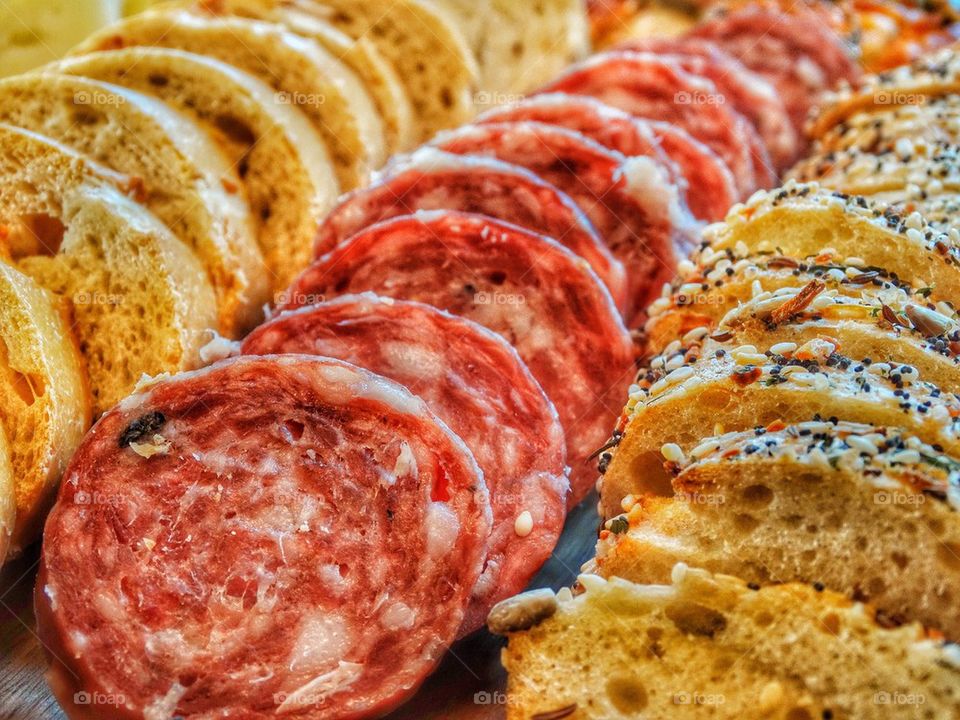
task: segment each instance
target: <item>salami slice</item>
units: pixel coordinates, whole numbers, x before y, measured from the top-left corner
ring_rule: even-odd
[[[449,210],[487,215],[553,238],[587,261],[608,288],[620,308],[626,301],[626,281],[623,267],[606,247],[589,221],[572,200],[561,191],[525,169],[490,158],[468,158],[441,152],[431,147],[422,149],[393,163],[388,174],[369,187],[347,195],[331,212],[320,227],[315,245],[315,256],[319,258],[348,237],[374,223],[421,210]]]
[[[418,396],[470,447],[487,481],[493,512],[493,528],[483,571],[477,585],[460,634],[466,634],[482,626],[493,604],[522,591],[552,552],[564,524],[568,483],[563,432],[555,409],[514,349],[499,336],[475,323],[422,304],[363,293],[340,298],[277,316],[250,334],[242,344],[242,353],[259,355],[287,353],[318,354],[349,361],[399,383]]]
[[[665,282],[673,279],[678,261],[686,257],[698,243],[700,227],[683,206],[677,190],[657,163],[647,156],[628,157],[607,149],[578,132],[538,122],[520,121],[465,127],[439,134],[431,143],[439,149],[456,154],[489,156],[527,168],[571,197],[590,219],[613,254],[626,270],[628,295],[625,316],[631,322],[637,319]]]
[[[710,148],[693,137],[683,129],[665,122],[650,122],[651,127],[663,149],[678,165],[687,177],[689,186],[688,203],[692,213],[699,218],[710,222],[723,220],[730,208],[738,201],[738,193],[733,175],[723,160]]]
[[[393,219],[365,229],[308,268],[292,286],[290,296],[296,302],[303,298],[371,291],[392,297],[423,302],[475,321],[501,335],[514,346],[557,409],[565,431],[569,462],[572,468],[570,506],[580,500],[593,486],[597,475],[586,458],[604,442],[630,380],[634,351],[630,337],[603,286],[585,263],[551,239],[490,218],[450,212],[429,212]]]
[[[540,122],[577,131],[603,146],[628,157],[645,156],[653,158],[667,173],[669,178],[682,192],[685,198],[687,187],[686,178],[679,167],[662,148],[648,121],[636,118],[625,112],[587,96],[558,93],[547,93],[526,98],[519,104],[501,106],[484,113],[475,120],[475,124],[482,124],[525,121]]]
[[[680,126],[720,155],[733,173],[741,197],[745,197],[760,187],[751,155],[752,144],[757,132],[743,116],[725,103],[725,99],[712,82],[684,71],[680,65],[648,53],[618,51],[600,54],[574,66],[558,79],[544,88],[544,92],[563,92],[591,96],[638,117],[668,122]]]
[[[691,35],[713,41],[756,73],[768,79],[778,91],[801,138],[806,118],[820,95],[844,81],[854,85],[860,81],[861,72],[842,38],[815,12],[785,12],[773,7],[754,7],[748,6],[728,13],[719,14],[701,23],[691,31]]]
[[[280,357],[238,358],[160,382],[104,415],[74,455],[46,529],[36,596],[40,635],[52,654],[54,690],[72,716],[98,718],[241,718],[256,720],[288,715],[319,720],[369,717],[387,711],[409,696],[435,665],[456,634],[479,573],[491,522],[489,502],[481,473],[469,451],[419,399],[391,381],[337,360],[292,355]],[[73,693],[123,700],[117,704],[76,705]]]
[[[765,180],[772,185],[776,174],[788,168],[797,160],[800,141],[783,101],[767,79],[750,70],[739,61],[708,40],[687,36],[676,38],[653,38],[628,43],[623,49],[653,53],[678,62],[685,71],[708,79],[714,83],[730,105],[750,121],[757,130],[775,171],[767,174]],[[766,162],[766,154],[762,150],[754,153],[755,167]]]

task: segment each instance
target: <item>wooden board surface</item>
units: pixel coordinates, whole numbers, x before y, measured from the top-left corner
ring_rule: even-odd
[[[32,552],[0,570],[0,720],[65,720],[65,716],[48,690],[43,675],[46,663],[35,629],[32,600],[38,553],[35,547]],[[498,720],[505,716],[505,674],[499,661],[502,640],[483,630],[452,647],[436,673],[430,678],[412,701],[389,716],[390,720]],[[530,586],[558,588],[572,584],[583,562],[592,557],[598,523],[596,494],[592,494],[571,513],[556,551]]]

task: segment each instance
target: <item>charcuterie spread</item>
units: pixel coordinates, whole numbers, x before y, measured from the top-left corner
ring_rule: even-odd
[[[960,145],[960,31],[950,7],[899,0],[700,0],[682,5],[628,0],[482,0],[180,0],[135,8],[37,71],[0,80],[0,559],[36,558],[36,635],[46,654],[50,691],[71,720],[363,720],[380,716],[525,720],[945,718],[960,715],[960,628],[952,609],[960,595],[960,314]],[[445,688],[446,657],[456,659],[485,690],[470,699]],[[485,645],[502,652],[502,663],[481,679],[464,656]],[[0,714],[20,717],[35,710],[0,699]],[[14,52],[0,29],[0,59]]]

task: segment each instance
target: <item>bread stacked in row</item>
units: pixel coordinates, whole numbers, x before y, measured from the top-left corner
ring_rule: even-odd
[[[128,395],[140,379],[197,367],[212,333],[237,339],[263,319],[263,311],[309,261],[316,228],[342,192],[363,186],[387,157],[473,116],[479,107],[536,84],[587,50],[579,3],[555,0],[521,12],[496,1],[482,4],[497,19],[497,42],[483,42],[477,8],[419,0],[380,2],[289,0],[193,0],[162,4],[99,31],[59,62],[0,81],[0,225],[5,303],[0,311],[4,357],[0,423],[7,433],[0,460],[0,558],[34,540],[65,462],[93,419]]]
[[[960,324],[955,307],[960,290],[960,234],[950,221],[956,201],[953,52],[944,52],[830,97],[812,124],[815,158],[796,167],[784,187],[756,194],[704,232],[702,246],[650,308],[646,329],[647,356],[616,429],[599,457],[602,526],[596,557],[584,568],[577,594],[523,596],[491,613],[491,627],[511,637],[504,659],[510,673],[510,717],[625,718],[629,717],[800,718],[940,718],[960,715],[960,630],[955,611],[960,585]]]

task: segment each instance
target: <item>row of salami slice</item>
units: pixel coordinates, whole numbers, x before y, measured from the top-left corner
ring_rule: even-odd
[[[523,589],[551,554],[568,510],[592,489],[597,475],[590,460],[606,438],[634,372],[635,349],[629,329],[698,239],[699,227],[774,178],[801,151],[796,121],[796,85],[780,61],[746,51],[742,28],[724,17],[686,37],[597,55],[517,105],[493,110],[468,127],[441,134],[414,154],[395,159],[370,186],[343,197],[317,233],[314,262],[278,299],[273,317],[223,359],[200,371],[154,382],[103,416],[75,455],[47,526],[36,596],[41,636],[52,657],[52,686],[73,718],[364,718],[382,715],[412,695],[452,641],[479,628],[492,604]],[[786,53],[798,48],[831,79],[853,74],[830,53],[811,55],[803,41],[776,34]]]

